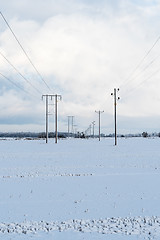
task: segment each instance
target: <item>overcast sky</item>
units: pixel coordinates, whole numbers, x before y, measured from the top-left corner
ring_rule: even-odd
[[[119,95],[121,99],[117,105],[118,133],[128,133],[160,131],[160,97],[159,93],[160,85],[160,37],[160,0],[150,0],[44,0],[6,0],[1,3],[1,11],[32,61],[52,91],[49,91],[45,84],[35,71],[24,54],[2,18],[0,18],[0,73],[6,76],[9,80],[0,75],[0,131],[45,131],[45,102],[41,100],[41,94],[57,93],[62,95],[62,101],[58,103],[59,107],[59,131],[67,131],[67,115],[75,115],[75,128],[80,131],[85,131],[94,119],[98,128],[98,115],[94,110],[104,110],[102,117],[102,130],[105,134],[114,132],[113,115],[113,98],[111,94],[114,88],[120,88]],[[25,81],[2,56],[5,56],[31,84]],[[54,115],[50,115],[50,131],[54,131]],[[50,113],[53,113],[53,105],[50,105]]]

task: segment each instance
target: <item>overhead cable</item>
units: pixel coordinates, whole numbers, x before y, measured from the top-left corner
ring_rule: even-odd
[[[158,69],[156,70],[158,71],[156,71],[149,76],[149,77],[145,79],[133,88],[129,91],[128,91],[124,97],[125,99],[127,97],[133,92],[140,86],[145,82],[149,80],[150,79],[159,72],[160,72],[160,68]]]
[[[147,64],[149,65],[147,65],[143,68],[141,72],[136,75],[135,76],[132,80],[134,80],[140,77],[140,75],[141,77],[143,73],[156,61],[160,56],[159,54],[158,56],[157,56],[153,59],[152,60],[152,61]],[[147,81],[145,80],[141,82]],[[153,74],[154,76],[154,73]],[[140,84],[141,84],[141,83],[140,82]]]
[[[42,76],[33,63],[33,61],[32,61],[22,45],[15,34],[13,30],[6,19],[2,13],[1,11],[0,13],[3,19],[13,35],[19,45],[27,58],[34,69],[43,82],[50,91],[51,89]]]
[[[40,93],[38,94],[42,94],[28,79],[12,64],[1,52],[0,52],[0,55],[9,63],[20,76],[33,88],[37,91],[36,92]]]
[[[137,65],[135,68],[128,77],[121,85],[120,87],[121,87],[128,84],[128,83],[133,80],[131,78],[137,70],[142,64],[147,57],[159,41],[160,39],[160,35],[156,40],[152,46],[147,52]]]
[[[12,84],[21,90],[25,92],[25,93],[34,97],[37,97],[33,95],[24,89],[19,85],[17,84],[13,81],[4,75],[5,74],[0,73],[0,75]]]

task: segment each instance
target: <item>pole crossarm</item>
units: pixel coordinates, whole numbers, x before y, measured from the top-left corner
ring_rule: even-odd
[[[42,97],[42,101],[43,99],[43,98],[47,96],[50,97],[51,101],[53,98],[53,97],[57,96],[60,100],[62,100],[62,96],[58,94],[43,94]]]

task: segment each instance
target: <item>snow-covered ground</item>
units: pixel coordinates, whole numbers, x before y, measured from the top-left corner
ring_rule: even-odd
[[[20,240],[55,240],[113,240],[160,239],[160,192],[159,188],[160,182],[160,138],[151,139],[135,138],[126,139],[118,139],[118,146],[114,147],[114,139],[104,139],[100,142],[96,139],[87,140],[79,139],[72,139],[60,140],[58,144],[54,144],[54,140],[50,140],[47,145],[44,140],[0,140],[0,147],[0,239],[7,240],[11,239]]]

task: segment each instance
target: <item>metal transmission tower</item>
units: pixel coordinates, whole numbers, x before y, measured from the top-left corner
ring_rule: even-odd
[[[93,139],[94,137],[94,133],[95,121],[92,122],[93,130]]]
[[[114,92],[110,94],[113,96],[114,96],[114,120],[115,124],[114,122],[115,128],[115,145],[117,145],[117,100],[121,99],[119,98],[121,97],[117,97],[117,92],[119,91],[119,87],[118,89],[114,88]]]
[[[97,111],[94,111],[99,114],[99,142],[100,140],[100,133],[101,135],[100,130],[100,115],[105,111],[99,111],[101,110]]]
[[[53,94],[45,94],[47,95],[42,95],[42,99],[45,98],[46,98],[46,143],[48,143],[48,122],[49,110],[48,112],[49,99],[51,99],[52,100],[54,96],[55,100],[55,143],[57,143],[58,135],[58,105],[57,107],[58,99],[62,100],[61,99],[61,95]]]

